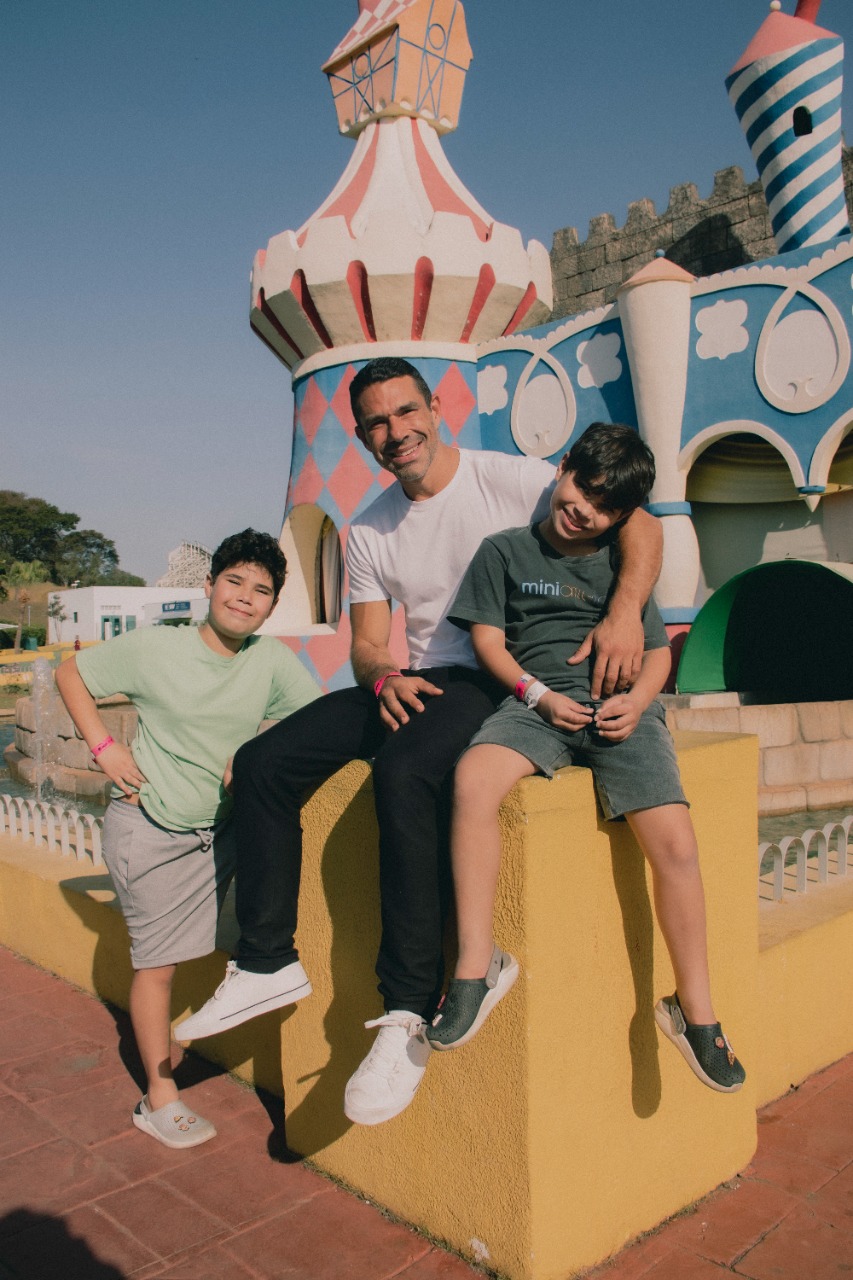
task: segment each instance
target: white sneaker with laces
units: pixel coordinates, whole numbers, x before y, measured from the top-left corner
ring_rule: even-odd
[[[409,1011],[395,1009],[382,1017],[365,1023],[366,1028],[381,1027],[372,1048],[346,1085],[344,1107],[346,1117],[355,1123],[367,1125],[377,1124],[394,1117],[404,1110],[413,1099],[424,1075],[431,1050],[425,1035],[426,1024],[423,1018]]]
[[[227,963],[225,977],[212,997],[194,1014],[177,1024],[174,1029],[174,1038],[181,1043],[217,1034],[267,1012],[296,1002],[312,993],[311,984],[300,962],[295,961],[272,973],[256,973],[241,969],[233,959]]]

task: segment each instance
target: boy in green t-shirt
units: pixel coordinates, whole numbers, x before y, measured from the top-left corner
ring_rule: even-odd
[[[454,979],[427,1035],[434,1050],[450,1049],[467,1043],[518,976],[518,963],[493,943],[492,916],[501,851],[498,812],[503,798],[521,778],[574,763],[591,767],[606,819],[626,818],[652,869],[656,914],[674,966],[678,992],[656,1004],[655,1020],[705,1085],[722,1093],[739,1090],[746,1076],[713,1012],[707,958],[705,904],[695,836],[681,785],[674,748],[658,698],[671,668],[666,630],[652,600],[644,611],[645,655],[634,685],[600,703],[590,701],[590,665],[569,665],[570,656],[604,611],[614,580],[612,529],[645,500],[655,478],[653,455],[634,429],[625,426],[595,422],[561,460],[547,518],[540,523],[485,538],[464,577],[448,618],[469,630],[479,665],[511,694],[473,738],[456,767],[451,841],[460,951]]]
[[[181,1103],[172,1072],[170,1002],[176,964],[213,951],[217,919],[234,867],[234,850],[228,824],[231,756],[268,719],[282,719],[320,695],[318,687],[292,652],[275,639],[253,635],[275,607],[285,579],[286,560],[273,537],[248,529],[226,539],[214,553],[206,585],[210,613],[201,628],[146,627],[74,655],[57,669],[56,684],[72,719],[101,768],[114,783],[113,798],[104,820],[103,853],[129,930],[134,974],[130,996],[131,1019],[147,1081],[147,1091],[133,1112],[133,1124],[170,1148],[193,1147],[215,1136],[215,1126]],[[120,693],[132,698],[140,720],[132,748],[113,742],[104,725],[94,699]],[[308,995],[312,988],[298,960],[287,968],[288,1004]]]

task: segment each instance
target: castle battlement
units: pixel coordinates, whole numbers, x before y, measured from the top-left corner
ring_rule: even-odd
[[[569,226],[554,233],[551,257],[555,299],[552,319],[575,314],[612,303],[620,286],[662,249],[670,260],[700,278],[773,256],[778,252],[761,180],[747,183],[739,165],[715,172],[711,194],[703,199],[695,183],[688,182],[671,187],[668,207],[659,215],[652,200],[645,198],[630,202],[625,223],[620,227],[611,213],[601,213],[590,220],[587,238],[581,242],[576,228]],[[853,207],[853,148],[844,149],[842,163],[848,208]]]

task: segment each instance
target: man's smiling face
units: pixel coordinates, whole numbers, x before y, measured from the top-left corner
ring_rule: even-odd
[[[356,434],[381,467],[396,477],[412,497],[426,476],[441,445],[439,434],[440,410],[437,396],[428,404],[410,375],[370,384],[359,397]]]

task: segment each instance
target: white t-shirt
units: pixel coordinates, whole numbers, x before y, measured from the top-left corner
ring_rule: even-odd
[[[346,554],[352,604],[396,599],[405,609],[409,664],[412,669],[451,666],[477,667],[468,633],[445,620],[464,573],[485,536],[547,515],[549,492],[555,478],[555,466],[541,459],[462,449],[455,477],[439,494],[421,501],[411,501],[397,482],[351,523]]]

